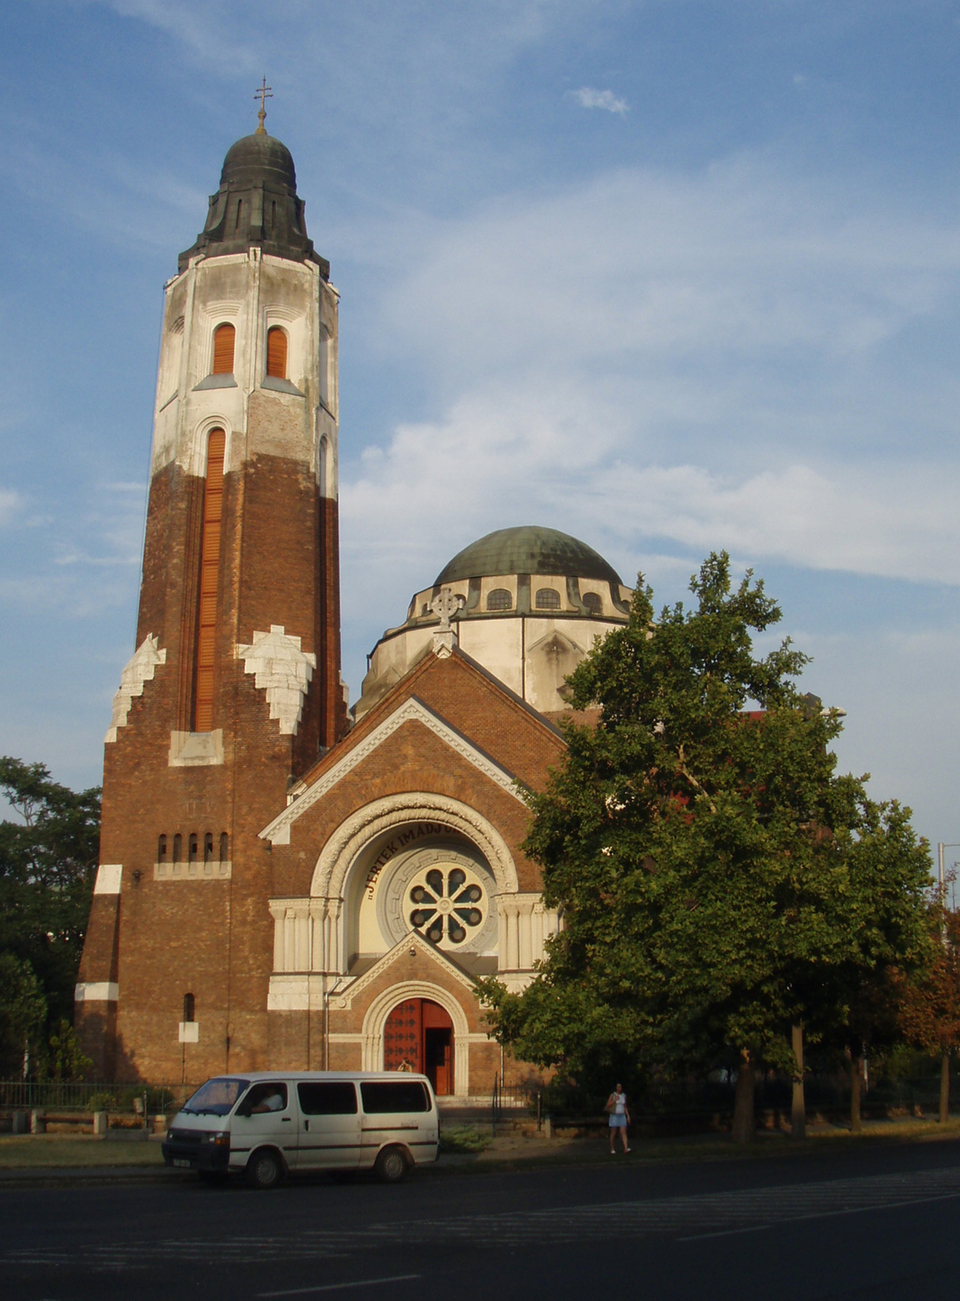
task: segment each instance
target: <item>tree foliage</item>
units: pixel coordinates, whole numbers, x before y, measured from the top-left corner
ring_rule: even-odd
[[[562,1066],[583,1081],[656,1070],[683,1073],[733,1061],[793,1068],[789,1026],[802,1020],[817,1033],[841,1033],[851,1015],[852,999],[886,963],[919,961],[925,940],[920,918],[930,868],[925,846],[914,837],[906,810],[868,800],[861,780],[837,775],[830,745],[841,729],[839,714],[800,694],[793,682],[808,660],[786,640],[757,657],[753,643],[778,622],[781,611],[750,573],[734,587],[727,554],[713,554],[690,583],[696,604],[663,609],[655,621],[651,590],[639,581],[627,626],[610,633],[570,676],[569,693],[575,709],[600,709],[597,726],[564,725],[568,753],[543,790],[529,796],[533,817],[524,848],[543,868],[545,902],[562,910],[564,923],[536,980],[522,995],[511,995],[494,980],[483,984],[496,1034],[529,1061]]]
[[[30,1032],[46,1044],[46,1028],[72,1018],[74,988],[89,911],[98,854],[100,803],[98,787],[77,793],[53,781],[43,763],[28,764],[11,757],[0,757],[0,791],[17,816],[0,824],[0,957],[5,962],[3,978],[13,990],[19,981],[33,982],[44,1009],[38,1024],[33,1013],[16,1021],[17,1034]],[[40,1005],[32,994],[23,994],[32,1009]],[[1,1069],[12,1069],[8,1052]],[[13,1056],[22,1059],[22,1039]]]

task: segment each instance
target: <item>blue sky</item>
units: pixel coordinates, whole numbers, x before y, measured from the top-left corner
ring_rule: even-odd
[[[803,684],[849,713],[839,753],[843,768],[873,773],[872,793],[908,802],[930,840],[960,841],[958,664],[960,559],[960,377],[959,3],[840,0],[469,0],[276,0],[268,7],[226,0],[33,0],[0,13],[4,139],[0,217],[0,751],[42,761],[71,786],[98,782],[111,697],[133,645],[162,287],[200,228],[227,147],[256,126],[253,92],[264,72],[274,91],[266,126],[293,150],[310,232],[341,293],[341,503],[345,673],[355,700],[369,649],[457,549],[491,529],[524,522],[558,526],[597,547],[629,582],[641,568],[662,602],[679,598],[702,555],[721,546],[763,577],[784,608],[783,630],[814,657]]]

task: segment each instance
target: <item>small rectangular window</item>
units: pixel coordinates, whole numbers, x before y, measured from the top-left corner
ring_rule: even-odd
[[[358,1110],[356,1092],[354,1084],[348,1081],[329,1081],[327,1082],[301,1082],[297,1087],[301,1112],[306,1115],[339,1115],[356,1114]]]
[[[430,1109],[429,1098],[424,1084],[419,1081],[365,1081],[360,1084],[363,1109],[366,1114],[426,1112]]]

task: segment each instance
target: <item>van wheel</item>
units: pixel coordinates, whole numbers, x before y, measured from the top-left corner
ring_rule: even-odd
[[[268,1190],[276,1187],[281,1183],[284,1173],[282,1164],[277,1154],[269,1149],[263,1149],[254,1153],[247,1165],[246,1172],[247,1179],[252,1187],[262,1190]]]
[[[374,1170],[377,1177],[381,1182],[390,1183],[398,1183],[403,1180],[407,1172],[407,1161],[405,1155],[399,1148],[391,1147],[380,1152],[375,1163]]]

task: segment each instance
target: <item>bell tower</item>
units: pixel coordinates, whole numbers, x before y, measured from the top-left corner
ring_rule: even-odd
[[[101,859],[77,992],[77,1024],[97,1078],[199,1079],[214,1071],[255,1068],[265,1042],[266,990],[253,987],[269,965],[273,939],[266,899],[284,891],[273,877],[269,848],[257,833],[285,806],[288,788],[345,730],[346,714],[340,667],[337,459],[338,294],[307,232],[291,153],[264,130],[262,97],[259,128],[230,147],[201,232],[166,287],[154,420],[150,490],[135,652],[121,675],[105,746]]]

